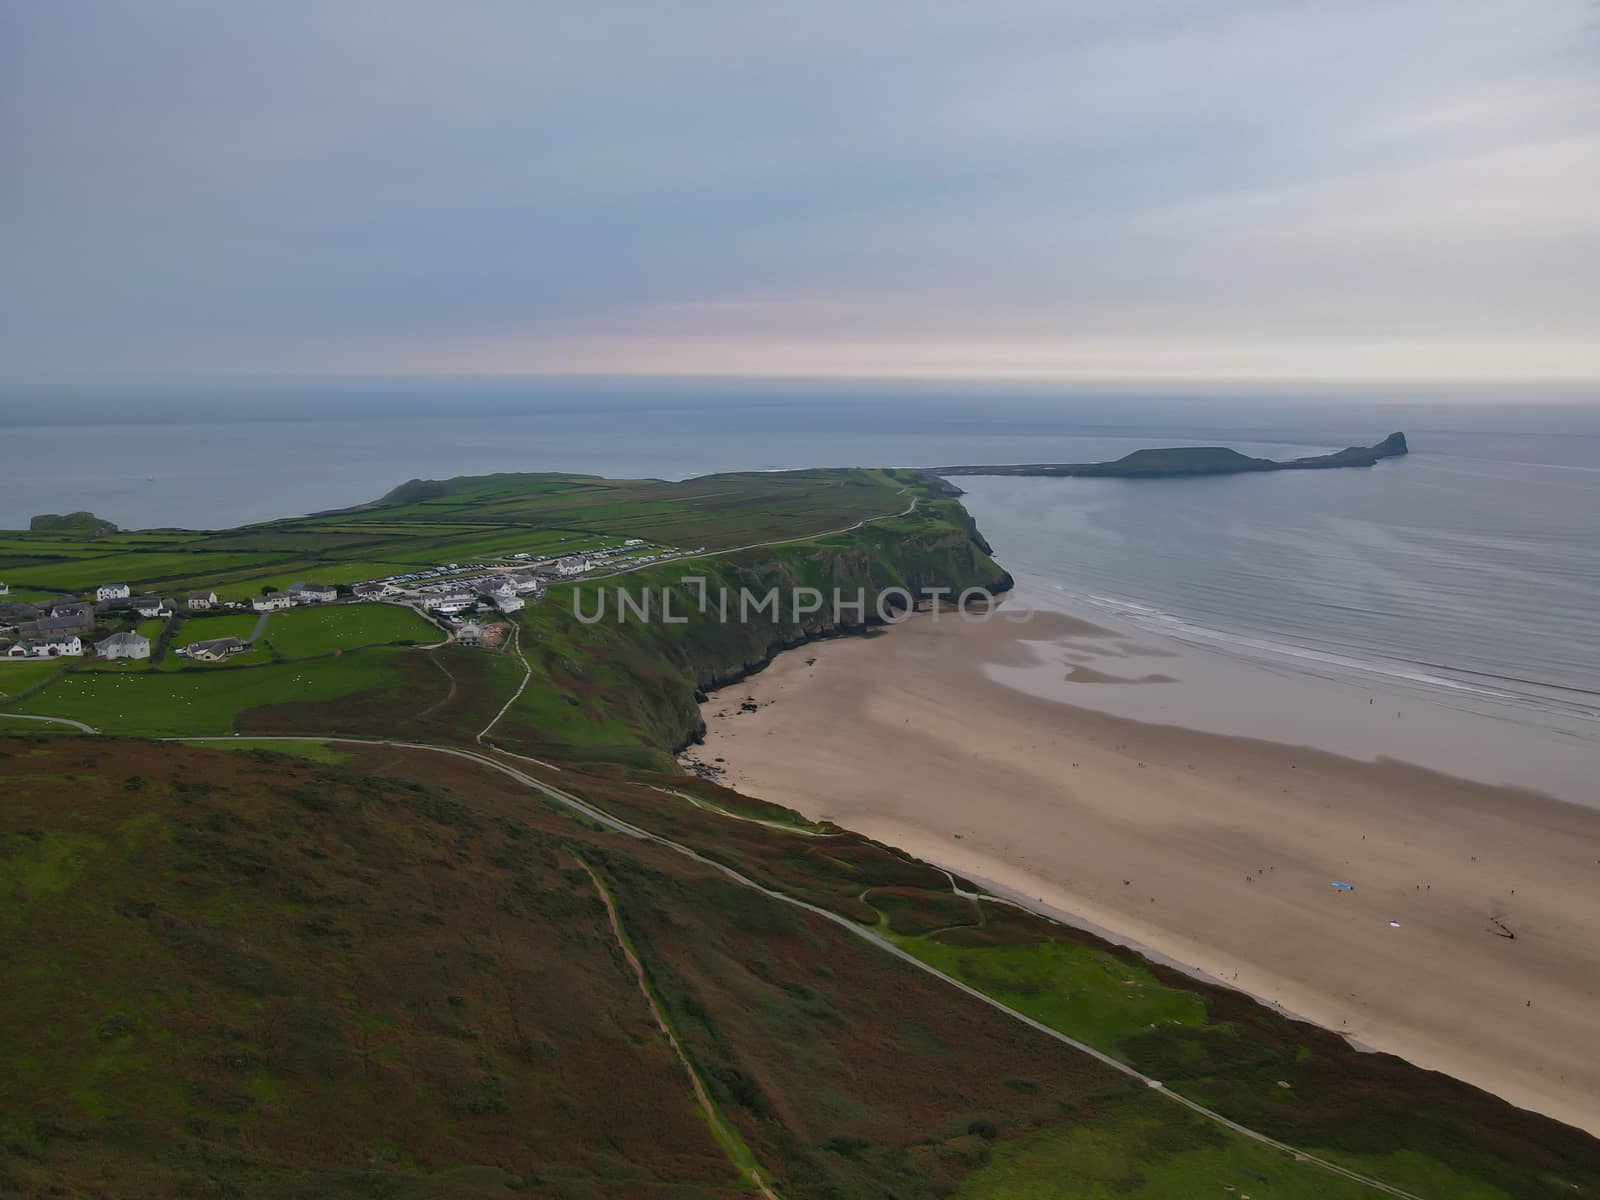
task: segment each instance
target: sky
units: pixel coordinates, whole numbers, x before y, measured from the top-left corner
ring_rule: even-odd
[[[933,378],[1600,381],[1600,6],[1592,0],[1138,0],[886,0],[882,2],[405,0],[217,4],[215,0],[0,1],[0,383],[210,376],[579,374]]]

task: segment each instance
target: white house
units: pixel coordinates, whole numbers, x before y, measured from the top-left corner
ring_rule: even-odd
[[[423,596],[421,602],[424,608],[444,614],[452,614],[460,612],[476,604],[476,597],[469,591],[444,591]]]
[[[166,606],[165,601],[159,596],[140,596],[129,601],[130,606],[138,616],[149,618],[170,615],[170,610]]]
[[[104,659],[149,659],[151,651],[151,645],[149,639],[139,634],[131,632],[125,632],[112,635],[95,644],[95,651]]]
[[[96,601],[125,600],[131,596],[131,587],[125,583],[106,583],[98,586],[96,590]]]
[[[7,656],[14,658],[78,657],[83,654],[81,639],[75,635],[55,635],[18,642],[8,648]]]
[[[486,630],[483,626],[475,622],[468,622],[463,624],[457,632],[457,641],[463,645],[476,646],[484,644]]]
[[[220,601],[215,591],[200,591],[190,593],[186,601],[187,607],[192,611],[199,611],[211,609]]]
[[[9,595],[9,585],[3,581],[0,581],[0,596]]]
[[[271,592],[252,598],[251,602],[252,608],[259,612],[270,612],[290,608],[295,602],[294,596],[286,592]]]
[[[353,593],[358,599],[373,600],[390,597],[401,594],[402,590],[391,583],[383,581],[377,581],[357,584],[352,588]]]
[[[525,607],[525,600],[515,595],[508,596],[496,594],[490,597],[497,610],[503,614],[509,614],[520,610]]]
[[[532,575],[524,574],[513,574],[506,576],[518,595],[524,595],[541,591],[543,586],[541,582]]]
[[[303,604],[331,602],[337,598],[337,591],[334,586],[321,583],[307,582],[297,582],[290,586],[289,591],[294,598],[295,602]]]

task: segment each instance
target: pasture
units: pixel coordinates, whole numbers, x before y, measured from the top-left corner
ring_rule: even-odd
[[[401,643],[430,643],[442,640],[443,634],[409,608],[383,603],[361,603],[299,608],[276,613],[270,617],[265,639],[271,650],[282,658],[299,659],[345,651],[362,646]]]
[[[188,666],[177,670],[112,672],[82,670],[69,672],[7,710],[79,720],[105,732],[157,737],[232,733],[239,713],[271,704],[331,700],[398,683],[394,658],[407,652],[396,648],[374,647],[338,656],[257,666]]]

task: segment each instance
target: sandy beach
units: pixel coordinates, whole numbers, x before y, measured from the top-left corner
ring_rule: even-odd
[[[1027,625],[920,616],[875,636],[822,642],[784,654],[762,673],[713,695],[703,707],[708,737],[691,755],[724,769],[727,784],[906,849],[1064,919],[1091,926],[1380,1049],[1479,1085],[1515,1103],[1600,1134],[1600,1056],[1578,1050],[1600,1039],[1600,811],[1523,788],[1471,781],[1430,769],[1449,759],[1452,729],[1461,771],[1501,781],[1481,763],[1491,738],[1451,714],[1406,709],[1410,732],[1431,729],[1422,766],[1396,760],[1394,745],[1354,720],[1332,722],[1341,753],[1148,720],[1172,705],[1155,697],[1215,689],[1219,713],[1247,682],[1256,707],[1271,707],[1305,728],[1328,723],[1328,703],[1377,712],[1382,697],[1316,697],[1262,671],[1220,687],[1210,665],[1149,638],[1063,613],[1041,613]],[[1556,778],[1569,782],[1587,750],[1579,746]]]

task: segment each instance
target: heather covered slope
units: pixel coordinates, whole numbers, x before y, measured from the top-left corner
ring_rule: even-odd
[[[401,747],[285,747],[339,763],[109,738],[0,739],[9,800],[0,816],[0,949],[7,961],[0,1028],[0,1186],[25,1195],[456,1196],[716,1196],[748,1191],[747,1161],[784,1197],[1189,1196],[1216,1188],[1288,1198],[1367,1198],[1373,1190],[1229,1132],[814,915],[743,886],[673,849],[600,828],[484,765]],[[1289,1143],[1431,1198],[1600,1195],[1600,1155],[1591,1139],[1394,1059],[1357,1054],[1336,1038],[1027,914],[953,897],[945,874],[852,834],[806,828],[789,814],[699,781],[563,771],[561,785],[603,810],[659,831],[764,885],[875,930],[950,973]],[[714,1136],[683,1067],[657,1032],[594,882],[613,896],[625,935],[730,1139]]]
[[[450,1196],[720,1196],[746,1190],[734,1160],[717,1142],[627,969],[586,865],[606,880],[711,1094],[784,1196],[944,1195],[1011,1138],[1116,1119],[1130,1161],[1229,1150],[1230,1140],[1204,1127],[1138,1130],[1139,1087],[837,931],[658,848],[576,822],[514,786],[449,760],[377,750],[350,769],[272,755],[85,739],[7,739],[0,746],[10,786],[0,834],[5,1021],[0,1023],[0,1190],[27,1195]]]

